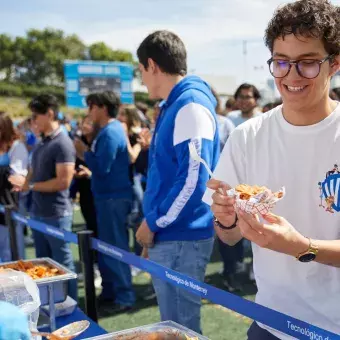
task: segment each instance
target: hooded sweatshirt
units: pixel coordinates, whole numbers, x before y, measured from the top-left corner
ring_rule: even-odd
[[[193,142],[198,153],[206,162],[211,169],[215,168],[219,155],[219,140],[215,109],[216,101],[208,85],[197,76],[187,76],[174,87],[166,101],[162,106],[153,137],[149,153],[149,163],[147,189],[144,198],[143,204],[145,217],[149,227],[155,233],[155,241],[185,241],[206,239],[213,236],[213,223],[212,214],[209,206],[202,202],[202,197],[205,191],[209,175],[204,166],[190,157],[188,143]]]

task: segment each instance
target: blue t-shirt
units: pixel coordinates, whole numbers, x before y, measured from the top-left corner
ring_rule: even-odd
[[[26,144],[31,147],[35,146],[37,144],[38,140],[34,133],[29,130],[28,131],[27,130],[25,134],[26,136]]]
[[[114,120],[102,128],[93,143],[90,151],[85,153],[85,163],[92,173],[92,192],[96,200],[109,199],[118,199],[123,198],[132,199],[132,184],[129,175],[129,164],[130,164],[127,146],[127,139],[123,127],[119,121]]]
[[[235,128],[235,127],[231,120],[227,117],[220,115],[218,115],[216,116],[219,128],[220,148],[222,151],[230,135]]]
[[[74,146],[70,138],[59,129],[50,136],[45,138],[37,145],[33,151],[31,163],[32,176],[31,181],[32,183],[43,182],[56,178],[56,165],[66,163],[75,163],[76,155]],[[32,215],[38,217],[49,217],[56,218],[72,215],[72,205],[69,196],[69,189],[51,193],[32,191]]]
[[[242,116],[242,112],[239,110],[235,111],[233,111],[228,114],[227,118],[229,118],[235,126],[236,127],[243,123],[249,119],[262,115],[261,114],[260,112],[253,113],[255,114],[251,117],[250,118]]]

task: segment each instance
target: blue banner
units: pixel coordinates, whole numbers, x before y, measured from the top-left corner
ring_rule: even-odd
[[[340,336],[284,314],[255,303],[238,296],[196,280],[187,276],[135,255],[93,238],[92,241],[92,248],[102,253],[117,259],[118,260],[137,267],[163,280],[178,286],[215,303],[223,306],[284,333],[300,339],[314,339],[327,340],[340,339]]]
[[[86,108],[86,96],[94,92],[112,91],[119,95],[121,102],[125,104],[131,104],[134,102],[134,98],[132,86],[134,69],[132,63],[118,62],[108,62],[76,60],[66,60],[64,64],[65,86],[65,90],[67,106],[71,107]]]
[[[13,219],[21,223],[25,224],[29,226],[34,230],[39,231],[43,233],[62,240],[68,242],[78,244],[77,235],[71,232],[60,230],[62,229],[56,228],[54,227],[41,222],[36,221],[29,218],[26,218],[21,215],[17,213],[13,212],[12,215]]]
[[[298,339],[333,340],[340,339],[340,336],[292,317],[250,301],[238,296],[199,281],[150,261],[94,238],[92,238],[91,243],[94,250],[123,262],[137,267],[161,279],[204,298],[234,311]],[[77,235],[70,232],[66,232],[54,227],[29,219],[24,218],[19,214],[13,213],[12,217],[19,222],[27,224],[33,229],[63,240],[69,242],[77,244]]]

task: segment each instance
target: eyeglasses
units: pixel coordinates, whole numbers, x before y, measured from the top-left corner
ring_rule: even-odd
[[[238,95],[236,99],[243,100],[250,100],[254,99],[254,96],[248,96],[242,95]]]
[[[319,74],[321,69],[321,65],[332,58],[335,55],[330,55],[325,58],[321,60],[309,59],[294,60],[274,59],[272,58],[267,61],[267,63],[269,66],[269,70],[273,77],[278,78],[282,78],[286,77],[289,73],[293,65],[295,65],[296,70],[299,75],[304,78],[308,79],[312,79],[316,78]]]

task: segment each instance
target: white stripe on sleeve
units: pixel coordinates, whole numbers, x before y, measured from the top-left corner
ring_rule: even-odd
[[[191,197],[194,192],[196,188],[199,176],[200,163],[196,161],[189,157],[189,163],[188,174],[184,185],[181,191],[172,204],[166,215],[161,217],[156,221],[156,225],[160,228],[165,228],[176,220],[183,209]],[[199,137],[195,139],[191,139],[195,146],[198,154],[201,155],[202,141]]]

